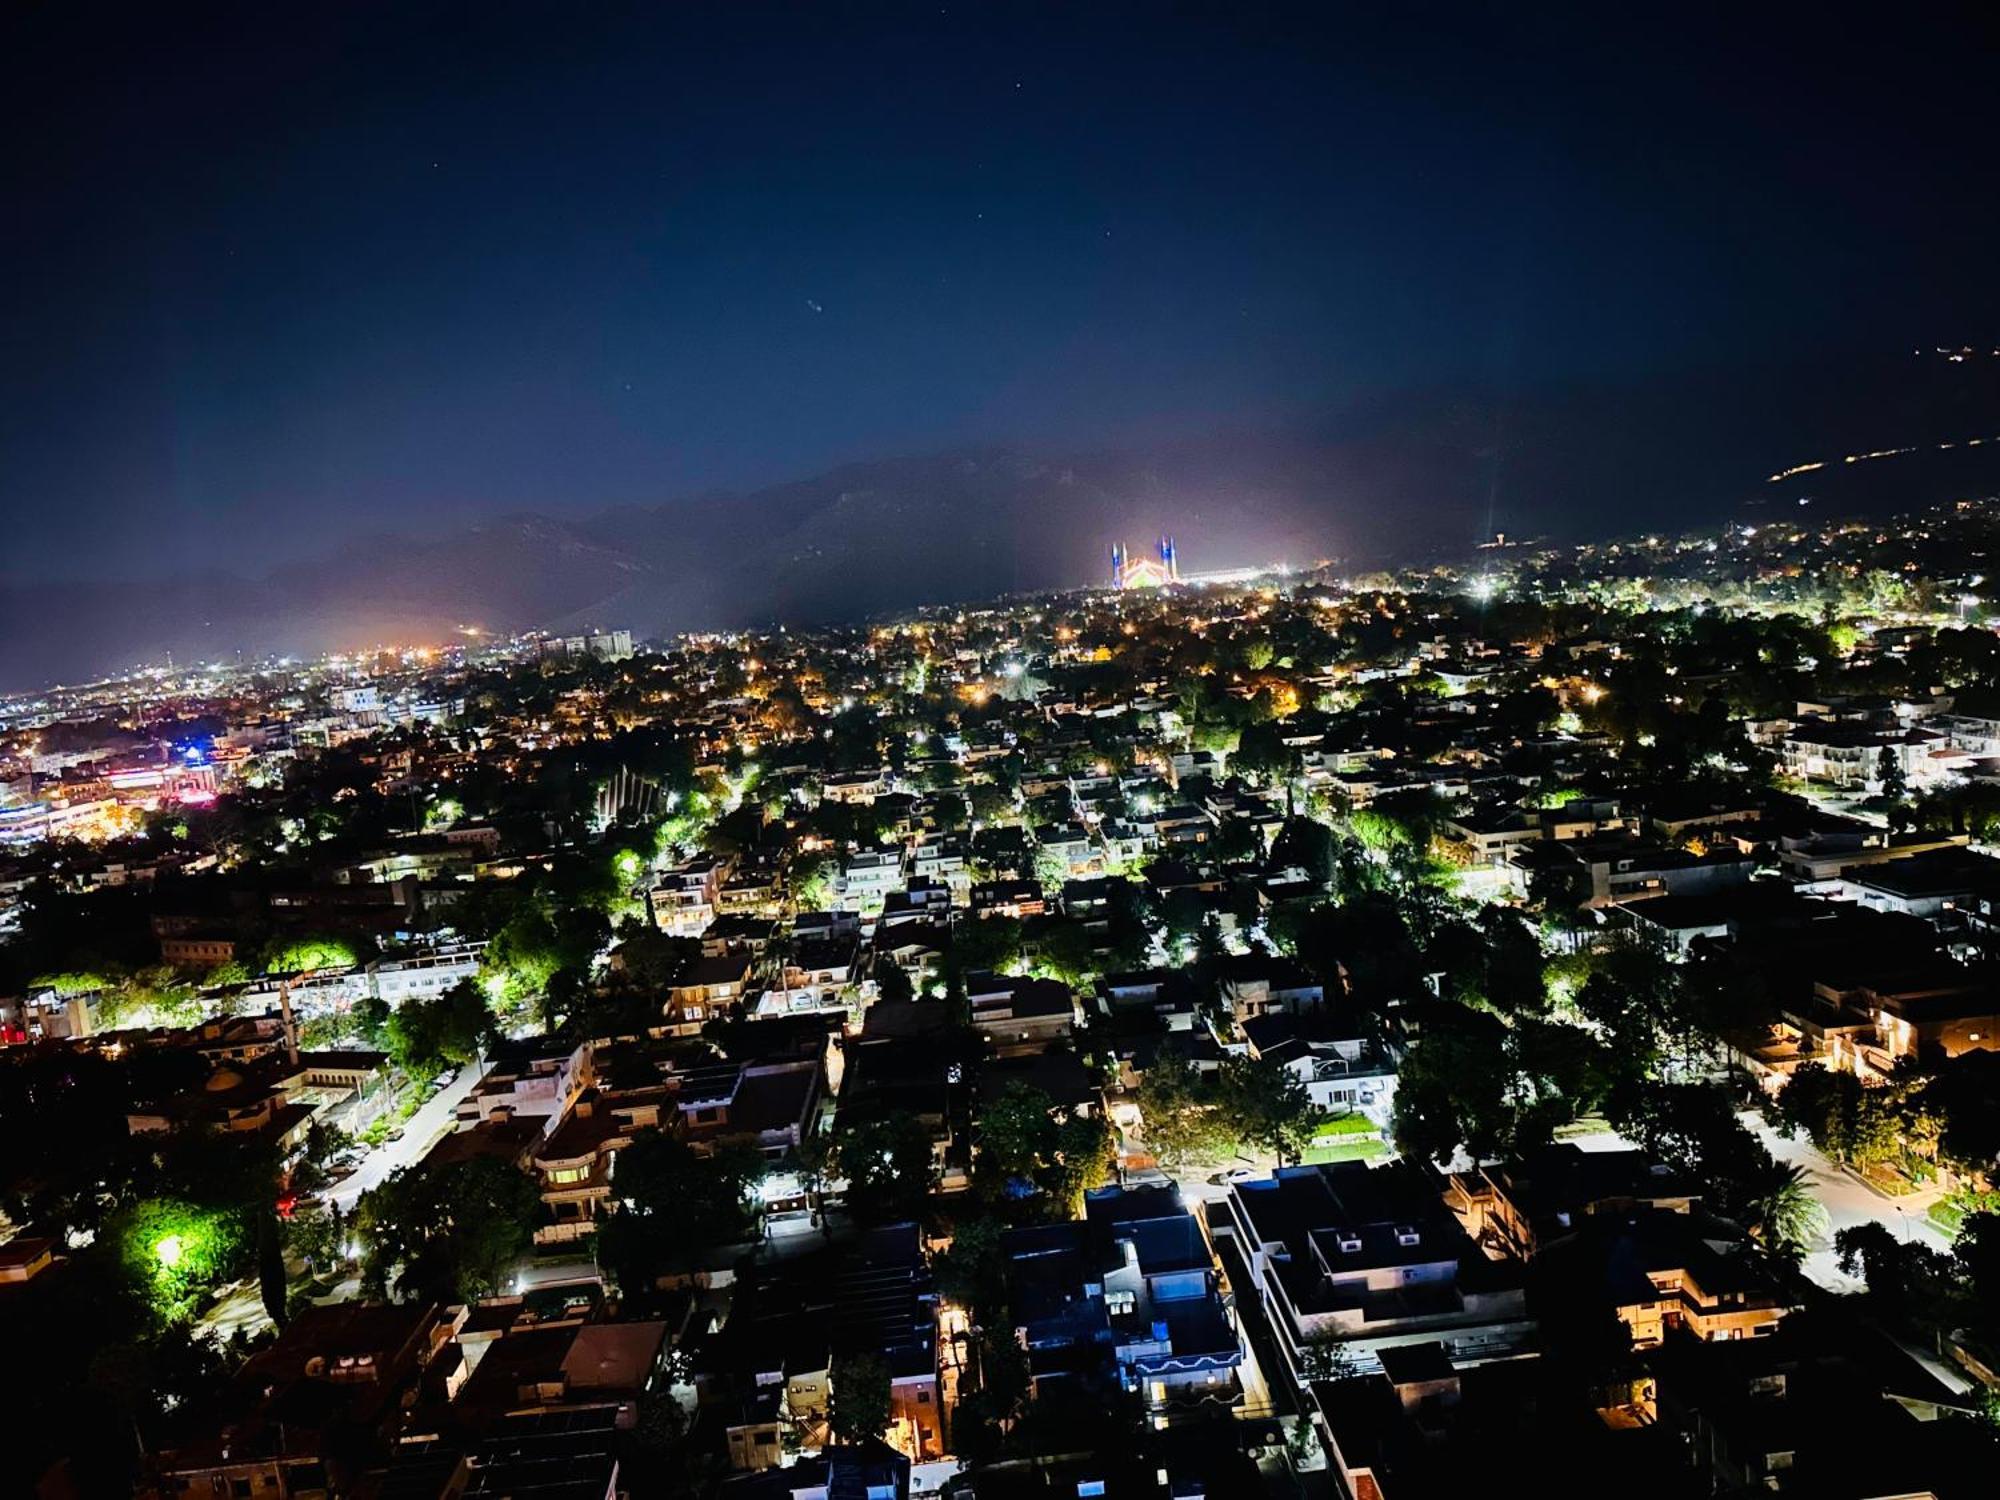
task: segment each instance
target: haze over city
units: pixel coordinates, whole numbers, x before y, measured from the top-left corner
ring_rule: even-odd
[[[1994,126],[1977,9],[1915,17],[1895,45],[1775,14],[1684,20],[1471,7],[605,7],[555,23],[540,6],[132,11],[107,29],[88,7],[25,7],[9,19],[5,195],[16,227],[0,250],[9,344],[0,397],[4,677],[20,685],[117,666],[172,638],[186,655],[313,649],[434,632],[467,612],[450,594],[452,545],[468,525],[532,514],[666,568],[640,628],[676,629],[837,610],[812,580],[771,578],[852,524],[756,503],[767,486],[815,480],[824,494],[909,487],[906,461],[998,452],[1063,468],[1110,457],[1105,516],[1072,533],[1007,486],[968,496],[920,476],[945,516],[981,508],[1007,517],[958,591],[1086,581],[1120,520],[1136,533],[1250,491],[1265,501],[1195,545],[1222,565],[1325,556],[1407,557],[1484,534],[1706,519],[1744,501],[1764,474],[1822,453],[1947,439],[1993,395],[1990,369],[1911,370],[1913,351],[1991,345],[1998,308],[1986,254],[1999,212],[1979,155]],[[713,601],[696,597],[717,566],[698,542],[688,568],[671,562],[680,505],[729,493],[769,551]],[[474,558],[489,629],[554,625],[610,596],[601,578],[538,594]],[[898,576],[855,599],[868,607],[922,602],[941,553],[932,524],[897,529]],[[447,544],[412,567],[407,542]]]

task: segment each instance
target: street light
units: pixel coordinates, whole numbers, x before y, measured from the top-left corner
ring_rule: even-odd
[[[162,1268],[170,1271],[176,1268],[182,1261],[185,1251],[184,1240],[179,1234],[168,1234],[156,1242],[154,1249],[155,1256]]]

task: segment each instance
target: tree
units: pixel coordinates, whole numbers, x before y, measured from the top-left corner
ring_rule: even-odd
[[[356,1002],[351,1013],[359,1038],[371,1048],[386,1048],[389,1022],[392,1012],[386,1001],[372,995]]]
[[[787,865],[785,876],[786,892],[795,911],[820,911],[830,903],[836,867],[832,859],[823,853],[810,852],[797,855]]]
[[[834,1138],[832,1157],[835,1168],[847,1181],[846,1202],[857,1218],[878,1224],[912,1217],[919,1213],[930,1190],[933,1160],[931,1136],[923,1121],[907,1115],[897,1115],[841,1124]]]
[[[1747,1213],[1750,1236],[1776,1257],[1795,1262],[1801,1260],[1827,1222],[1827,1212],[1812,1194],[1803,1168],[1774,1162],[1772,1170],[1757,1187]]]
[[[1002,971],[1021,962],[1024,949],[1024,928],[1018,920],[1001,916],[959,923],[953,930],[951,956],[963,974],[983,970]]]
[[[1990,1177],[2000,1161],[2000,1052],[1972,1049],[1944,1062],[1920,1091],[1918,1103],[1923,1112],[1938,1120],[1940,1130],[1939,1147],[1943,1154],[1964,1171]]]
[[[1005,1297],[1007,1260],[1003,1238],[1006,1227],[997,1219],[982,1216],[967,1219],[954,1226],[950,1245],[933,1260],[938,1290],[943,1297],[975,1311],[975,1321]]]
[[[1881,748],[1877,758],[1876,775],[1881,785],[1881,796],[1892,802],[1901,802],[1907,797],[1908,789],[1907,777],[1901,762],[1893,747],[1885,744]]]
[[[2000,1334],[2000,1213],[1976,1212],[1965,1216],[1953,1248],[1954,1264],[1968,1302],[1971,1322],[1988,1339]]]
[[[1209,845],[1209,852],[1213,858],[1225,863],[1242,863],[1260,858],[1265,851],[1257,827],[1247,819],[1238,817],[1225,817],[1219,826]]]
[[[1288,1069],[1239,1057],[1225,1064],[1221,1078],[1221,1109],[1241,1139],[1272,1151],[1282,1164],[1289,1158],[1295,1162],[1311,1141],[1318,1115],[1304,1083]]]
[[[1033,968],[1072,985],[1084,985],[1099,973],[1100,966],[1095,943],[1088,929],[1080,922],[1067,919],[1052,919],[1039,924],[1033,936]]]
[[[1614,946],[1597,959],[1575,998],[1575,1011],[1599,1029],[1616,1052],[1649,1071],[1664,1048],[1689,1038],[1679,995],[1679,974],[1673,963],[1649,947],[1628,941]]]
[[[267,1314],[280,1329],[288,1322],[287,1283],[279,1221],[275,1212],[268,1209],[256,1218],[256,1236],[260,1298]]]
[[[141,1292],[162,1324],[183,1321],[204,1297],[223,1283],[255,1269],[256,1233],[250,1210],[238,1212],[180,1197],[158,1197],[137,1203],[122,1213],[111,1228],[129,1283]]]
[[[1841,1273],[1864,1280],[1869,1307],[1889,1326],[1906,1331],[1936,1332],[1954,1325],[1959,1298],[1953,1257],[1914,1241],[1901,1241],[1887,1226],[1872,1220],[1838,1231],[1833,1239]]]
[[[880,1438],[892,1422],[893,1412],[890,1375],[884,1363],[874,1354],[858,1353],[835,1356],[829,1374],[829,1429],[837,1442],[857,1444]]]
[[[644,1294],[665,1271],[692,1269],[717,1247],[736,1244],[756,1234],[757,1220],[754,1191],[768,1168],[760,1152],[751,1146],[728,1142],[705,1154],[678,1137],[650,1127],[639,1131],[618,1153],[615,1173],[620,1207],[600,1224],[598,1249],[601,1260],[616,1270],[621,1288],[631,1295]]]
[[[1862,1086],[1857,1078],[1843,1070],[1830,1070],[1817,1063],[1804,1063],[1796,1069],[1775,1098],[1775,1107],[1780,1126],[1789,1135],[1804,1133],[1824,1154],[1843,1161],[1849,1148],[1849,1131],[1857,1105],[1853,1096]]]
[[[1259,783],[1281,780],[1293,772],[1298,762],[1297,752],[1285,744],[1281,728],[1274,721],[1251,725],[1243,730],[1229,764],[1231,770]]]
[[[448,1065],[465,1065],[481,1055],[491,1039],[494,1025],[483,994],[475,983],[466,979],[432,1000],[409,999],[393,1013],[385,1029],[389,1051],[399,1066],[412,1077],[429,1079]]]
[[[1912,1137],[1929,1150],[1937,1138],[1936,1124],[1920,1107],[1925,1092],[1915,1078],[1904,1078],[1873,1088],[1845,1070],[1830,1070],[1808,1063],[1795,1071],[1776,1101],[1780,1121],[1789,1134],[1802,1130],[1827,1155],[1862,1168],[1909,1154]]]
[[[1220,1160],[1236,1147],[1236,1135],[1184,1052],[1162,1047],[1140,1081],[1136,1100],[1141,1116],[1145,1143],[1154,1157],[1170,1170]]]
[[[663,992],[675,983],[693,956],[700,951],[697,940],[673,938],[642,919],[627,919],[618,929],[619,942],[612,955],[615,964],[631,983],[652,992]]]
[[[989,1198],[1039,1196],[1045,1205],[1072,1217],[1081,1210],[1083,1195],[1109,1181],[1115,1142],[1107,1122],[1098,1116],[1059,1111],[1047,1092],[1015,1081],[980,1114],[978,1168],[981,1189]]]
[[[1042,1183],[1052,1203],[1061,1205],[1068,1218],[1082,1215],[1085,1195],[1107,1185],[1113,1176],[1116,1141],[1108,1121],[1102,1115],[1077,1112],[1060,1122],[1057,1130],[1052,1160],[1043,1173]]]
[[[532,1179],[509,1164],[490,1157],[475,1157],[435,1168],[420,1166],[401,1168],[360,1198],[355,1220],[364,1244],[363,1280],[372,1292],[453,1302],[491,1294],[509,1285],[518,1260],[527,1249],[542,1205]]]
[[[564,955],[555,927],[538,903],[522,906],[492,937],[482,961],[482,978],[495,981],[503,998],[515,1005],[544,991],[551,976],[563,965]]]
[[[987,1190],[996,1197],[1018,1186],[1033,1183],[1055,1150],[1056,1132],[1053,1100],[1045,1091],[1015,1081],[981,1111],[978,1124],[978,1165]]]
[[[914,998],[914,990],[907,973],[891,958],[885,956],[879,960],[875,967],[875,975],[880,1000],[892,1004],[906,1002]]]
[[[955,792],[946,792],[936,797],[933,803],[933,814],[939,827],[946,831],[961,829],[967,826],[969,819],[968,799]]]
[[[1332,883],[1337,869],[1334,834],[1326,825],[1312,818],[1295,816],[1287,819],[1273,843],[1271,857],[1274,865],[1295,865],[1303,869],[1312,881],[1323,890]]]
[[[1618,1089],[1607,1103],[1606,1117],[1616,1130],[1678,1172],[1709,1185],[1711,1199],[1722,1214],[1748,1214],[1761,1189],[1771,1180],[1773,1165],[1770,1154],[1737,1116],[1735,1101],[1725,1086],[1700,1083],[1670,1084],[1651,1083]]]
[[[1007,789],[990,781],[973,784],[966,788],[965,797],[971,817],[978,824],[989,824],[1016,811],[1014,795]]]
[[[1338,1381],[1359,1373],[1358,1360],[1351,1345],[1343,1339],[1329,1338],[1302,1345],[1299,1350],[1299,1367],[1308,1382],[1317,1383]]]
[[[317,936],[274,943],[264,956],[263,968],[270,974],[304,974],[326,969],[348,967],[357,962],[357,955],[352,945],[342,939],[329,936]]]
[[[1392,1131],[1399,1152],[1418,1161],[1449,1161],[1462,1147],[1477,1159],[1502,1155],[1511,1136],[1504,1071],[1495,1065],[1506,1049],[1505,1028],[1493,1017],[1452,1003],[1426,1009],[1422,1034],[1400,1066]]]
[[[296,1195],[316,1195],[328,1184],[335,1159],[353,1146],[353,1136],[323,1118],[310,1124],[289,1167],[286,1185]]]

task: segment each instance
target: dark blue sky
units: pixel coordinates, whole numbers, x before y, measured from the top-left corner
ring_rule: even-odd
[[[1285,415],[1400,388],[1612,380],[1783,351],[1999,340],[1993,26],[1976,11],[1882,14],[1867,34],[1842,34],[1827,7],[1745,24],[1732,12],[1408,5],[436,6],[258,5],[194,20],[183,6],[16,5],[1,25],[0,576],[141,574],[296,557],[335,537],[520,509],[581,510],[790,478],[836,461],[983,440],[1094,447]]]

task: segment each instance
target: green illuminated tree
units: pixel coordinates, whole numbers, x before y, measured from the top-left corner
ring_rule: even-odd
[[[250,1269],[255,1241],[242,1216],[182,1199],[160,1197],[137,1202],[119,1217],[112,1229],[129,1283],[141,1290],[161,1322],[178,1322],[191,1314],[210,1291]]]
[[[328,935],[288,940],[273,944],[264,957],[264,971],[274,974],[302,974],[327,969],[347,967],[358,961],[353,945]]]
[[[480,1056],[494,1032],[493,1022],[483,993],[473,981],[462,981],[433,1000],[409,999],[390,1016],[384,1032],[389,1049],[399,1066],[413,1078],[430,1078],[449,1065],[465,1065]]]

